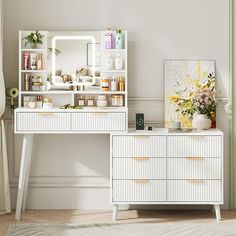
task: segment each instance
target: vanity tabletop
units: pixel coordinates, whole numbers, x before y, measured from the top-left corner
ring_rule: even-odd
[[[82,112],[92,112],[96,113],[101,112],[107,113],[108,112],[127,112],[127,108],[125,107],[86,107],[79,109],[61,109],[57,107],[56,107],[49,109],[36,108],[32,109],[33,108],[27,108],[21,107],[15,109],[15,112],[22,112],[39,113],[59,113],[61,112],[66,113],[75,112],[73,113]]]
[[[196,135],[202,136],[200,135],[223,135],[223,133],[221,130],[217,129],[201,130],[202,131],[194,130],[187,131],[185,130],[177,130],[175,131],[169,130],[166,128],[155,128],[151,131],[145,130],[137,130],[134,128],[129,128],[128,131],[129,132],[124,134],[120,133],[116,134],[111,134],[114,135],[153,135],[175,136],[180,135],[187,135],[191,136]]]

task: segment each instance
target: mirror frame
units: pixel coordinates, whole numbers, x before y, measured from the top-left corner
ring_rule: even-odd
[[[96,41],[94,37],[92,36],[54,36],[52,39],[52,55],[51,53],[52,59],[52,84],[58,86],[70,86],[72,85],[79,86],[86,85],[84,86],[94,85],[96,81],[95,80],[95,57],[96,52],[95,47]],[[58,41],[59,40],[90,40],[92,45],[92,70],[92,82],[88,82],[64,83],[56,82],[55,77],[56,79],[56,41]]]

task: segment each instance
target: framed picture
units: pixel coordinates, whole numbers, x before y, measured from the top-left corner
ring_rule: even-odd
[[[100,66],[101,64],[101,47],[100,43],[96,43],[95,46],[95,66]],[[92,45],[91,43],[87,43],[87,64],[88,66],[92,66]]]
[[[180,60],[165,60],[164,63],[165,94],[165,127],[170,128],[171,123],[174,121],[181,122],[181,127],[189,129],[193,128],[192,127],[192,119],[195,114],[205,114],[211,119],[212,123],[212,128],[216,127],[216,111],[215,88],[215,62],[212,60],[205,60],[207,61],[200,60],[196,61]]]

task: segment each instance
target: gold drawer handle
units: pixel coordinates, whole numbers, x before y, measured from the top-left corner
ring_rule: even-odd
[[[149,135],[135,135],[134,137],[137,139],[144,139],[149,138]]]
[[[149,183],[149,180],[147,179],[137,179],[133,180],[134,183],[139,184],[145,184]]]
[[[98,116],[103,115],[107,115],[109,113],[105,112],[96,112],[92,113],[93,115]]]
[[[133,159],[137,161],[148,160],[149,160],[149,157],[134,157]]]
[[[202,135],[192,135],[194,136],[190,136],[190,138],[195,139],[204,139],[206,137]]]
[[[202,157],[197,157],[190,156],[186,157],[186,159],[191,160],[204,160],[204,158]]]
[[[190,178],[186,180],[190,182],[192,182],[190,183],[197,184],[204,183],[204,180],[198,179],[193,179]]]
[[[36,114],[41,115],[53,115],[55,113],[49,112],[39,112]]]

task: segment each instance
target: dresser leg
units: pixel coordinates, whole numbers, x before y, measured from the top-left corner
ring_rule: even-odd
[[[27,155],[30,156],[26,159],[28,159],[27,168],[26,170],[25,181],[23,195],[22,211],[25,211],[26,207],[27,195],[28,188],[29,176],[31,160],[32,152],[33,138],[33,134],[30,139],[29,139]]]
[[[117,217],[117,214],[119,205],[114,205],[113,208],[112,220],[115,221],[116,221]]]
[[[221,220],[221,214],[220,209],[220,205],[217,204],[215,205],[214,206],[216,216],[216,220],[219,221]]]
[[[22,206],[23,197],[25,186],[25,181],[26,177],[27,167],[29,163],[30,158],[32,158],[28,154],[30,148],[30,144],[32,144],[31,139],[32,141],[33,134],[25,134],[23,140],[22,153],[21,160],[19,177],[18,190],[17,198],[16,209],[15,219],[18,220],[20,219],[21,212]]]

